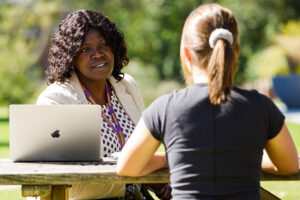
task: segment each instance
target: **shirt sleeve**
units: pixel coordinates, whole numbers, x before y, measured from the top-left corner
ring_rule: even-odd
[[[263,95],[262,96],[264,106],[267,112],[266,115],[268,124],[268,128],[269,132],[268,135],[268,139],[271,139],[278,135],[278,134],[282,128],[282,127],[284,123],[285,117],[278,108],[273,102],[272,100],[267,97]]]
[[[145,123],[152,136],[158,140],[162,141],[164,133],[166,120],[167,110],[169,99],[169,95],[164,95],[155,100],[143,113],[142,116]]]

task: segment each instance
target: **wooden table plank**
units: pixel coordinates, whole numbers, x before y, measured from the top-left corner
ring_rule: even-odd
[[[34,162],[36,163],[23,162],[13,163],[7,159],[0,159],[0,185],[69,185],[79,183],[97,183],[95,182],[107,183],[165,183],[169,182],[169,175],[168,170],[161,170],[142,177],[121,177],[116,174],[116,161],[106,159],[102,162],[81,162],[53,163],[55,162],[48,163],[42,162],[44,163]]]
[[[169,174],[168,170],[160,170],[142,177],[121,177],[116,174],[116,161],[106,159],[102,162],[86,162],[48,163],[38,163],[40,162],[33,163],[25,162],[19,163],[14,163],[7,159],[0,159],[0,185],[70,185],[78,183],[150,183],[165,183],[169,182]],[[261,177],[262,175],[261,181],[283,181],[300,180],[300,172],[294,175],[284,176],[273,175],[261,172]]]
[[[48,162],[50,163],[42,162],[20,162],[14,163],[7,159],[0,159],[0,185],[22,185],[22,192],[23,196],[41,196],[41,200],[64,200],[68,199],[68,186],[73,184],[82,183],[160,183],[165,183],[169,182],[170,175],[167,169],[157,171],[142,177],[121,177],[116,174],[116,161],[104,158],[102,162]],[[284,176],[277,176],[261,172],[261,181],[271,181],[276,180],[281,181],[300,180],[300,172],[294,175]],[[268,192],[264,191],[261,188],[262,199],[277,199]]]

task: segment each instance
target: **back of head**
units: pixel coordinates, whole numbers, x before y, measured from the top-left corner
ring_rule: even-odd
[[[187,69],[183,60],[182,48],[188,48],[197,62],[197,66],[204,70],[208,78],[209,92],[210,103],[217,105],[225,102],[230,93],[230,91],[233,85],[234,74],[237,69],[237,59],[239,52],[239,46],[237,24],[235,19],[231,11],[216,4],[206,4],[197,8],[190,14],[185,23],[182,36],[181,45],[181,60],[187,84],[192,84],[190,70]]]

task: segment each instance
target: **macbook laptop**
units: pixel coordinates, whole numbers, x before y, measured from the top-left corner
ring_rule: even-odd
[[[100,126],[101,118],[101,107],[98,105],[10,105],[9,110],[10,145],[10,159],[13,161],[99,161],[102,155]]]

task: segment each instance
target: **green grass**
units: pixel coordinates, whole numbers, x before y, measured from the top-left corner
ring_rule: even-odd
[[[299,125],[292,123],[287,122],[287,124],[289,131],[290,131],[296,146],[298,150],[299,155],[300,153],[300,125]]]
[[[299,181],[262,181],[261,184],[261,186],[278,197],[283,200],[299,200],[300,198],[300,193],[299,191],[300,185]]]
[[[9,124],[8,120],[2,120],[0,118],[0,157],[9,157]]]
[[[165,148],[163,144],[161,144],[157,150],[159,152],[165,152]]]
[[[300,181],[265,181],[260,184],[266,189],[278,196],[284,200],[289,200],[300,199],[300,192],[298,191],[300,187]],[[7,118],[0,118],[0,157],[5,158],[9,157],[9,123]],[[21,197],[21,193],[20,190],[13,190],[9,191],[0,191],[0,200],[9,200],[14,199],[12,200],[26,199]],[[291,133],[297,147],[300,151],[300,125],[295,124],[291,123],[286,123]],[[162,144],[157,151],[163,151],[165,150]],[[1,110],[0,113],[1,116]]]
[[[0,191],[0,199],[3,200],[24,200],[27,198],[23,197],[22,197],[20,188],[19,190],[12,190],[4,191]]]

